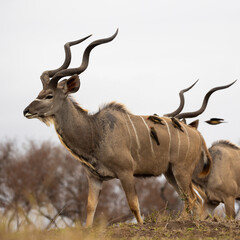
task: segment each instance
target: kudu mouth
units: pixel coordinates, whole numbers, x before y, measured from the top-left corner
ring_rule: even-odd
[[[36,113],[31,113],[28,107],[24,109],[23,113],[24,117],[28,118],[29,119],[37,117],[38,114]]]

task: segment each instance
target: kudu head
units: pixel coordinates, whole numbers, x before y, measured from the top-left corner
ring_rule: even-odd
[[[88,66],[90,53],[93,48],[101,44],[111,42],[116,36],[119,30],[117,30],[114,35],[108,38],[97,40],[89,44],[85,50],[83,54],[83,58],[80,67],[76,68],[67,68],[70,64],[71,60],[71,54],[70,47],[79,43],[80,43],[90,37],[91,35],[77,41],[69,42],[64,45],[65,53],[65,60],[61,67],[57,69],[44,71],[40,77],[43,85],[43,89],[38,95],[36,99],[23,111],[24,116],[30,119],[33,118],[37,118],[47,124],[48,124],[52,117],[61,107],[63,103],[69,94],[74,93],[78,91],[80,87],[80,80],[78,75],[85,71]],[[59,82],[60,79],[67,76],[71,76],[70,77]]]

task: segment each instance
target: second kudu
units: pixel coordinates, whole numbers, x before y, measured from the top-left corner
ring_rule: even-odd
[[[92,225],[99,196],[103,181],[115,178],[119,179],[125,192],[130,208],[139,223],[143,223],[139,208],[139,204],[134,182],[134,177],[139,177],[158,176],[164,173],[169,182],[174,186],[177,191],[185,197],[186,208],[190,208],[189,207],[196,197],[192,189],[191,181],[193,172],[201,156],[204,156],[205,167],[201,175],[207,175],[209,168],[211,159],[209,156],[204,140],[199,132],[194,128],[183,123],[179,123],[184,131],[181,131],[173,125],[171,117],[161,117],[162,124],[155,124],[146,116],[140,116],[131,114],[123,105],[116,103],[111,103],[107,105],[94,114],[90,114],[79,106],[69,95],[78,91],[80,87],[80,81],[78,75],[84,71],[88,65],[90,52],[95,46],[112,41],[118,33],[116,32],[112,37],[107,38],[94,41],[85,49],[81,66],[77,68],[68,68],[71,60],[70,46],[77,44],[87,38],[65,44],[65,49],[66,57],[62,66],[55,70],[44,71],[41,77],[43,89],[36,98],[24,111],[24,116],[30,119],[36,118],[47,124],[53,123],[60,140],[65,147],[81,162],[87,173],[89,186],[86,227]],[[150,135],[153,126],[159,138],[160,144],[159,146]],[[59,82],[60,79],[67,76],[71,76],[70,77]],[[174,113],[178,114],[181,110]],[[224,86],[219,90],[228,86]]]
[[[240,200],[240,180],[239,176],[240,170],[240,147],[228,141],[224,140],[220,140],[220,141],[213,143],[209,150],[211,156],[213,161],[212,168],[208,176],[200,179],[198,176],[199,171],[201,171],[202,166],[204,163],[200,160],[195,171],[194,170],[193,178],[194,186],[204,200],[202,212],[202,218],[205,219],[208,215],[213,213],[213,211],[220,203],[224,203],[227,217],[231,218],[235,218],[235,200]]]

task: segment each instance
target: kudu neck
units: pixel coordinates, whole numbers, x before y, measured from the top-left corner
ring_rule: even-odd
[[[93,153],[97,147],[99,143],[101,134],[100,129],[96,120],[84,110],[81,108],[73,101],[69,98],[67,98],[62,105],[60,110],[55,114],[54,124],[58,135],[60,139],[66,147],[76,152],[80,155],[84,154],[88,155]]]

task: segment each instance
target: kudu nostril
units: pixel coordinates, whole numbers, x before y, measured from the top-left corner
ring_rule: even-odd
[[[26,109],[24,109],[23,114],[25,117],[28,112],[29,114],[29,109],[27,107]]]

